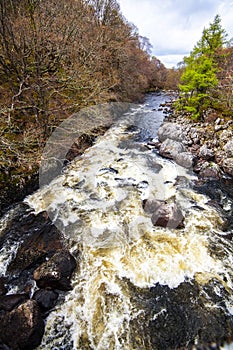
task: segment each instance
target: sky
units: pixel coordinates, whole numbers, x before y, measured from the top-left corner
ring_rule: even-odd
[[[181,62],[184,56],[188,55],[202,35],[203,29],[208,27],[213,21],[216,14],[219,14],[222,20],[222,26],[228,34],[228,40],[233,37],[233,0],[118,0],[122,13],[128,21],[133,23],[138,29],[140,35],[148,38],[153,47],[152,54],[158,58],[168,68],[175,67],[177,63]]]

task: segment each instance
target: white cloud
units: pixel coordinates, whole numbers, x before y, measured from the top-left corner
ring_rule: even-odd
[[[168,66],[173,66],[180,62],[180,58],[188,54],[201,36],[203,28],[208,26],[213,20],[215,15],[218,14],[222,17],[222,25],[229,34],[229,38],[233,36],[233,23],[232,19],[233,7],[233,1],[225,0],[136,0],[119,0],[122,12],[127,19],[138,27],[140,35],[148,37],[153,47],[153,54],[160,59]]]
[[[171,55],[157,55],[156,57],[168,68],[172,68],[176,66],[179,63],[183,61],[184,54],[178,55],[180,54],[173,54]]]

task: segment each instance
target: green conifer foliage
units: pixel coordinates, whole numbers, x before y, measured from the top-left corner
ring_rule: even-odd
[[[180,98],[177,104],[177,109],[181,108],[190,113],[193,119],[199,119],[204,111],[212,106],[213,102],[211,91],[218,85],[217,73],[218,71],[218,66],[216,56],[217,51],[225,45],[227,35],[225,31],[221,26],[221,20],[219,15],[216,15],[213,23],[210,24],[209,28],[203,30],[202,36],[191,52],[189,56],[184,58],[185,68],[184,72],[181,77],[181,84],[179,85],[180,91]]]

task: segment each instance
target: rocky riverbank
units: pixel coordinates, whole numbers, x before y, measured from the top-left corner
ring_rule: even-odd
[[[18,182],[16,186],[6,186],[0,196],[1,201],[0,214],[4,212],[8,206],[12,205],[8,212],[3,215],[0,221],[0,260],[8,259],[12,252],[5,251],[6,247],[15,251],[12,259],[5,271],[0,271],[0,349],[6,350],[33,349],[39,345],[44,334],[45,320],[54,306],[64,298],[66,292],[71,289],[71,276],[77,265],[76,259],[71,255],[66,246],[66,241],[57,228],[53,225],[46,212],[36,215],[32,211],[27,205],[22,203],[12,204],[19,201],[39,187],[38,172],[30,182],[24,181],[22,187]],[[105,132],[108,127],[101,127],[91,130],[90,134],[83,134],[75,140],[64,161],[64,165],[69,163],[76,157],[82,154],[87,148],[91,146],[97,137]]]
[[[11,252],[3,249],[13,249],[17,244],[19,247],[17,252],[7,267],[5,271],[0,271],[0,349],[11,349],[15,350],[24,349],[35,349],[40,343],[44,333],[44,321],[50,312],[58,302],[64,298],[65,293],[71,289],[71,276],[77,265],[76,260],[67,249],[65,241],[58,229],[54,226],[48,216],[45,212],[35,215],[27,205],[20,203],[15,206],[0,223],[1,232],[0,239],[1,259],[8,259]]]
[[[165,120],[158,132],[158,136],[159,142],[158,146],[160,155],[171,159],[181,166],[191,169],[202,179],[212,179],[216,180],[224,178],[232,180],[233,174],[233,119],[224,119],[220,117],[215,113],[211,111],[205,115],[204,121],[195,123],[185,115],[179,114],[172,112]]]
[[[0,179],[0,217],[6,212],[9,207],[15,203],[22,201],[26,196],[36,191],[39,187],[39,168],[41,159],[38,159],[37,162],[37,166],[32,168],[31,173],[22,172],[22,170],[16,167],[11,169],[4,169],[2,173],[2,177]],[[75,141],[66,156],[66,158],[63,163],[66,164],[73,160],[76,157],[82,154],[88,147],[92,146],[95,140],[99,135],[103,135],[109,126],[101,126],[97,128],[94,128],[87,133],[81,134]]]

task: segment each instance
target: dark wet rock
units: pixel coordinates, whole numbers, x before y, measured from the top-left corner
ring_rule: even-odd
[[[87,148],[91,147],[96,139],[97,136],[102,135],[105,133],[108,128],[108,126],[103,126],[103,125],[92,129],[86,134],[84,133],[79,136],[74,142],[70,148],[66,156],[66,160],[69,162],[71,161],[82,154]]]
[[[185,151],[185,148],[181,142],[178,142],[171,139],[166,139],[161,145],[159,150],[159,154],[164,157],[172,159],[176,159],[176,158],[180,153]]]
[[[203,166],[206,162],[204,160],[200,159],[199,158],[193,167],[194,172],[199,173],[201,170]]]
[[[135,125],[128,125],[125,130],[127,134],[128,133],[133,133],[138,132],[138,127]]]
[[[27,236],[32,234],[40,229],[45,225],[47,221],[42,213],[37,215],[34,214],[29,206],[23,203],[19,203],[12,207],[3,219],[6,223],[6,227],[4,229],[1,233],[0,240],[0,248],[7,242],[15,242],[15,241],[19,242],[26,238]]]
[[[35,300],[28,300],[10,312],[5,313],[0,315],[0,338],[3,344],[7,345],[10,349],[15,350],[28,350],[35,349],[40,343],[44,333],[44,323],[38,306]]]
[[[155,173],[159,173],[159,172],[163,167],[162,165],[157,163],[156,159],[153,155],[153,157],[147,156],[147,166]]]
[[[42,289],[38,290],[34,293],[33,298],[37,302],[39,306],[42,310],[46,311],[53,308],[56,304],[58,297],[58,293],[52,290],[49,290]]]
[[[170,139],[176,141],[182,141],[183,139],[183,131],[180,125],[173,123],[168,122],[170,123],[165,122],[159,129],[158,132],[158,138],[161,143],[167,139]]]
[[[139,349],[158,349],[165,350],[169,349],[173,350],[178,349],[194,349],[203,350],[211,349],[211,346],[217,345],[218,350],[225,340],[231,342],[233,335],[233,322],[232,317],[222,301],[223,295],[227,298],[227,291],[221,288],[222,297],[219,292],[220,283],[213,281],[204,286],[200,286],[194,279],[193,281],[181,283],[177,288],[171,288],[158,284],[149,289],[141,289],[128,282],[132,297],[132,302],[143,311],[138,316],[131,320],[131,327],[133,334],[131,338],[132,348]]]
[[[76,189],[81,189],[85,184],[85,179],[82,180],[72,186],[71,188]]]
[[[232,336],[232,319],[220,308],[209,308],[204,306],[205,299],[198,295],[199,289],[195,284],[193,286],[183,282],[177,289],[171,290],[164,288],[164,297],[159,291],[159,287],[154,289],[153,294],[159,293],[160,297],[155,301],[153,313],[159,313],[157,317],[152,321],[150,321],[150,331],[151,341],[153,348],[162,349],[171,349],[186,348],[188,344],[190,349],[194,344],[199,348],[208,348],[212,343],[220,344]],[[213,305],[219,301],[214,293],[209,297]],[[206,289],[207,297],[211,290],[208,286]]]
[[[49,260],[45,262],[41,265],[35,270],[33,275],[38,287],[41,288],[50,288],[64,290],[70,290],[71,288],[70,279],[72,274],[75,269],[77,264],[75,258],[68,252],[70,251],[62,250],[54,254]]]
[[[95,138],[93,135],[83,134],[79,136],[72,145],[68,152],[66,156],[66,160],[71,161],[82,154],[86,149],[92,145],[95,139]]]
[[[158,226],[172,228],[183,228],[184,226],[184,218],[182,213],[175,203],[167,203],[163,201],[153,200],[147,200],[143,201],[143,207],[145,211],[146,212],[152,214],[151,220],[154,226]]]
[[[133,178],[115,178],[114,180],[116,181],[119,187],[130,186],[135,186],[136,184],[136,180]]]
[[[0,277],[0,296],[5,295],[7,292],[8,291],[6,287],[6,282],[4,277]]]
[[[146,180],[142,181],[137,184],[137,188],[142,189],[148,188],[149,184],[148,181],[144,181]]]
[[[227,227],[221,227],[225,231],[230,230],[228,231],[233,232],[233,201],[232,203],[233,197],[233,178],[221,178],[219,179],[205,179],[202,181],[198,181],[194,186],[194,190],[209,197],[213,203],[218,203],[218,207],[216,208],[221,216],[224,220],[224,226],[225,226],[227,222]],[[219,205],[220,207],[222,209],[219,209]]]
[[[117,174],[119,173],[118,170],[115,169],[111,167],[105,167],[107,168],[102,168],[99,170],[97,175],[102,175],[106,173]]]
[[[16,203],[21,201],[28,195],[36,191],[39,187],[39,174],[38,169],[33,170],[29,173],[27,172],[16,174],[16,178],[12,182],[12,176],[6,176],[5,180],[0,183],[0,217],[11,207]]]
[[[182,213],[178,207],[174,204],[164,204],[154,212],[151,218],[151,220],[154,226],[158,226],[172,228],[183,228],[184,226],[183,222],[184,220]]]
[[[62,248],[61,234],[59,230],[55,227],[47,217],[46,213],[44,213],[44,223],[37,231],[33,231],[31,235],[26,238],[23,243],[19,248],[15,257],[10,264],[7,271],[23,270],[31,266],[46,256],[54,254],[57,250]]]
[[[8,295],[0,296],[0,310],[7,311],[11,311],[16,307],[26,301],[30,297],[26,294],[10,294]]]
[[[159,148],[159,147],[161,143],[158,141],[148,141],[147,144],[147,146],[150,146],[150,148]]]
[[[175,186],[182,188],[192,188],[192,181],[186,177],[184,176],[177,176],[175,184]]]
[[[196,159],[196,158],[192,153],[188,152],[184,152],[177,154],[177,155],[175,160],[177,164],[185,168],[189,169],[193,167],[195,163]]]

